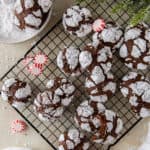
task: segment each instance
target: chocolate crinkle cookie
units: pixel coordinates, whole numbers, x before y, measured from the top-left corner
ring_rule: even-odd
[[[108,22],[106,25],[106,26],[102,32],[98,32],[94,33],[93,38],[93,45],[96,47],[101,44],[103,44],[103,45],[111,47],[111,48],[113,52],[117,49],[120,48],[121,45],[123,41],[123,33],[124,33],[122,28],[118,25],[112,22]]]
[[[7,79],[4,83],[2,87],[1,94],[1,96],[3,100],[8,102],[13,106],[17,108],[21,108],[28,102],[31,97],[31,88],[28,83],[27,83],[23,81],[18,80],[20,79],[11,78],[9,79]]]
[[[83,101],[78,107],[76,111],[75,120],[76,124],[82,129],[92,134],[92,140],[96,143],[109,144],[113,143],[116,138],[117,138],[123,127],[123,123],[121,119],[117,116],[117,114],[110,110],[107,110],[102,104],[98,102],[88,101]]]
[[[140,74],[139,74],[135,72],[129,72],[128,74],[123,77],[122,82],[120,88],[123,95],[123,96],[128,98],[132,108],[135,113],[136,113],[142,117],[146,117],[150,116],[150,81],[145,77]]]
[[[65,133],[60,135],[59,139],[59,143],[58,150],[87,150],[89,149],[89,145],[90,145],[86,138],[86,136],[81,132],[77,129],[75,128],[71,128],[73,129],[70,129],[66,132]]]
[[[45,121],[53,121],[58,118],[61,117],[64,111],[64,107],[61,103],[61,101],[60,97],[56,95],[52,92],[47,90],[47,91],[42,92],[44,93],[39,93],[37,96],[34,101],[34,109],[36,112],[40,120]]]
[[[72,84],[72,83],[63,78],[57,78],[49,80],[46,86],[47,88],[47,90],[42,93],[39,93],[35,99],[34,102],[34,109],[38,115],[39,118],[43,121],[53,121],[58,118],[61,117],[64,111],[64,108],[70,104],[74,97],[75,88]]]
[[[72,46],[68,47],[67,47],[59,52],[57,58],[57,64],[58,66],[65,74],[73,76],[78,76],[80,75],[82,71],[80,66],[79,59],[80,52],[81,50]]]
[[[91,70],[92,70],[94,66],[98,65],[102,67],[105,71],[106,72],[107,72],[111,69],[112,65],[112,59],[113,57],[112,52],[110,47],[102,45],[102,44],[97,47],[97,48],[92,45],[93,44],[88,44],[88,45],[84,47],[84,48],[81,52],[79,58],[80,65],[82,70],[88,70],[86,71],[91,72]]]
[[[74,97],[75,89],[75,87],[71,82],[64,78],[57,77],[54,79],[49,80],[46,86],[48,90],[54,93],[54,94],[59,96],[61,100],[62,105],[64,106],[68,106],[72,101]]]
[[[68,31],[70,34],[75,35],[78,37],[83,37],[90,33],[92,30],[92,25],[93,21],[91,13],[87,8],[83,8],[79,6],[72,6],[72,7],[67,9],[63,16],[63,25],[66,31]]]
[[[22,30],[26,29],[27,28],[35,29],[39,29],[44,23],[46,20],[48,16],[49,11],[51,10],[52,4],[52,0],[16,0],[14,12],[15,14],[15,19],[14,24]]]
[[[91,74],[86,78],[85,85],[87,91],[89,96],[92,101],[102,102],[103,103],[110,99],[115,93],[116,89],[116,82],[115,82],[113,74],[110,71],[106,73],[105,74],[104,69],[103,69],[99,66],[95,66],[91,72]]]
[[[150,63],[150,29],[147,24],[142,23],[144,24],[140,24],[134,27],[132,27],[128,26],[125,31],[124,40],[124,41],[120,49],[120,56],[125,64],[127,66],[132,69],[139,69],[143,70],[147,68]]]

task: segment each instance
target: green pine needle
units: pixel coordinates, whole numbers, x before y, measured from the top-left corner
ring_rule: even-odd
[[[124,11],[128,13],[131,19],[130,20],[130,24],[133,25],[133,26],[138,24],[139,23],[144,21],[150,23],[150,0],[114,0],[116,3],[112,10],[113,13],[121,13],[119,12]],[[90,1],[88,0],[75,0],[79,3],[86,1]],[[100,2],[107,1],[109,0],[92,0],[95,1]]]

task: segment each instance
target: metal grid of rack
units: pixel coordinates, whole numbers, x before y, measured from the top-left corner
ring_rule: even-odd
[[[40,76],[36,77],[30,74],[25,68],[22,63],[23,58],[18,61],[1,79],[2,82],[8,78],[12,77],[16,77],[29,82],[32,87],[33,91],[33,100],[37,93],[43,91],[45,88],[46,82],[51,78],[58,76],[67,77],[59,69],[56,64],[56,59],[58,51],[62,49],[66,45],[68,46],[73,45],[78,47],[82,47],[86,44],[91,42],[91,34],[87,37],[82,39],[71,36],[64,32],[63,27],[60,20],[46,35],[42,38],[28,51],[24,57],[33,55],[39,52],[45,53],[48,57],[48,61],[45,67],[43,72]],[[53,149],[57,149],[58,142],[57,141],[60,134],[65,131],[69,128],[74,126],[73,116],[74,116],[75,109],[80,103],[82,101],[87,98],[86,92],[84,90],[84,82],[85,76],[83,73],[81,76],[74,78],[68,78],[76,85],[77,91],[75,99],[71,106],[67,108],[62,118],[54,122],[41,122],[37,117],[33,110],[32,104],[28,104],[24,109],[20,110],[16,110],[42,137],[50,144]],[[118,88],[115,95],[106,103],[106,107],[113,110],[117,112],[123,120],[124,124],[124,128],[120,136],[115,143],[116,143],[140,121],[140,118],[135,115],[131,110],[130,106],[127,99],[123,98]],[[114,5],[116,1],[112,0],[107,0],[103,3],[99,3],[92,0],[88,0],[80,5],[87,7],[92,11],[94,18],[102,17],[108,21],[114,21],[118,23],[123,26],[126,26],[127,22],[128,22],[129,18],[128,14],[126,12],[122,12],[118,14],[112,16],[111,10]],[[116,82],[119,84],[121,78],[129,71],[119,59],[118,54],[114,54],[113,66],[112,71],[116,78]],[[107,150],[112,146],[106,146],[98,144],[95,144],[91,146],[90,150]],[[145,72],[141,72],[147,75],[149,71]]]

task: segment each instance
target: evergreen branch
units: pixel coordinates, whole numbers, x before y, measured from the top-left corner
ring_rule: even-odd
[[[150,0],[119,0],[119,2],[118,2],[115,0],[113,1],[116,2],[116,3],[112,10],[113,13],[120,13],[122,11],[126,11],[129,15],[131,17],[130,22],[131,25],[136,25],[141,22],[143,21],[150,22]],[[88,0],[75,0],[79,3],[86,1],[90,1]],[[106,1],[108,0],[94,0],[92,1],[101,2]]]

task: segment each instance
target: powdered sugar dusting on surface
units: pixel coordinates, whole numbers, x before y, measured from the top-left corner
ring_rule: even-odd
[[[16,3],[13,3],[9,5],[0,5],[0,11],[1,9],[0,18],[0,34],[1,32],[0,38],[4,39],[8,39],[9,36],[9,39],[16,39],[16,40],[20,38],[25,38],[29,37],[34,34],[35,34],[36,31],[25,29],[27,30],[22,31],[17,28],[15,24],[14,26],[15,17],[13,13],[14,5]]]
[[[16,0],[11,0],[8,2],[4,2],[4,0],[0,0],[0,11],[1,9],[0,18],[0,39],[8,41],[8,39],[14,41],[16,40],[17,41],[21,39],[27,39],[35,35],[35,34],[39,31],[28,27],[23,30],[21,30],[16,26],[18,26],[21,24],[15,15],[14,10],[15,8],[17,13],[21,13],[23,10],[23,8],[21,6],[20,0],[14,1]],[[25,18],[27,24],[28,22],[29,24],[39,26],[39,25],[41,22],[41,20],[40,19],[36,19],[36,21],[34,16],[30,14],[30,15]],[[33,7],[34,3],[34,1],[32,0],[25,0],[25,8],[27,9]],[[40,11],[39,13],[40,9],[39,11],[35,12],[33,12],[37,17],[41,17],[42,13]],[[43,5],[43,2],[42,3]]]

